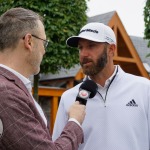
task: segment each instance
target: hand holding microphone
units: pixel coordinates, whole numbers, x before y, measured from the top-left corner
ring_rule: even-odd
[[[86,112],[85,114],[85,107],[86,109],[85,105],[82,105],[77,101],[72,105],[71,106],[68,113],[69,113],[69,119],[72,118],[73,118],[79,122],[80,124],[81,125],[85,117]]]

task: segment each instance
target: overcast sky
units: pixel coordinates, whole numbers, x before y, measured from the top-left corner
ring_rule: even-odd
[[[143,13],[146,0],[89,0],[89,1],[87,0],[88,10],[87,9],[87,14],[88,16],[92,16],[105,13],[112,11],[117,11],[118,14],[128,34],[131,35],[143,37],[144,35],[144,17]]]

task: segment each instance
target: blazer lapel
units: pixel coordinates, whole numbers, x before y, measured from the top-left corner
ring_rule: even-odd
[[[0,75],[4,76],[6,78],[12,82],[13,82],[21,89],[25,92],[27,96],[30,96],[30,94],[24,84],[18,77],[8,70],[2,67],[0,67]]]

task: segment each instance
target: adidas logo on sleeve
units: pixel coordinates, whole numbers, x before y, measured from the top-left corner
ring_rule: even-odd
[[[138,106],[134,100],[133,98],[131,101],[126,104],[126,106],[129,106],[138,107]]]

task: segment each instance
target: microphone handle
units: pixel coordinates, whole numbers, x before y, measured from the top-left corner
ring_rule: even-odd
[[[80,97],[78,97],[77,96],[76,101],[79,101],[80,104],[85,105],[86,105],[87,101],[87,100]]]

